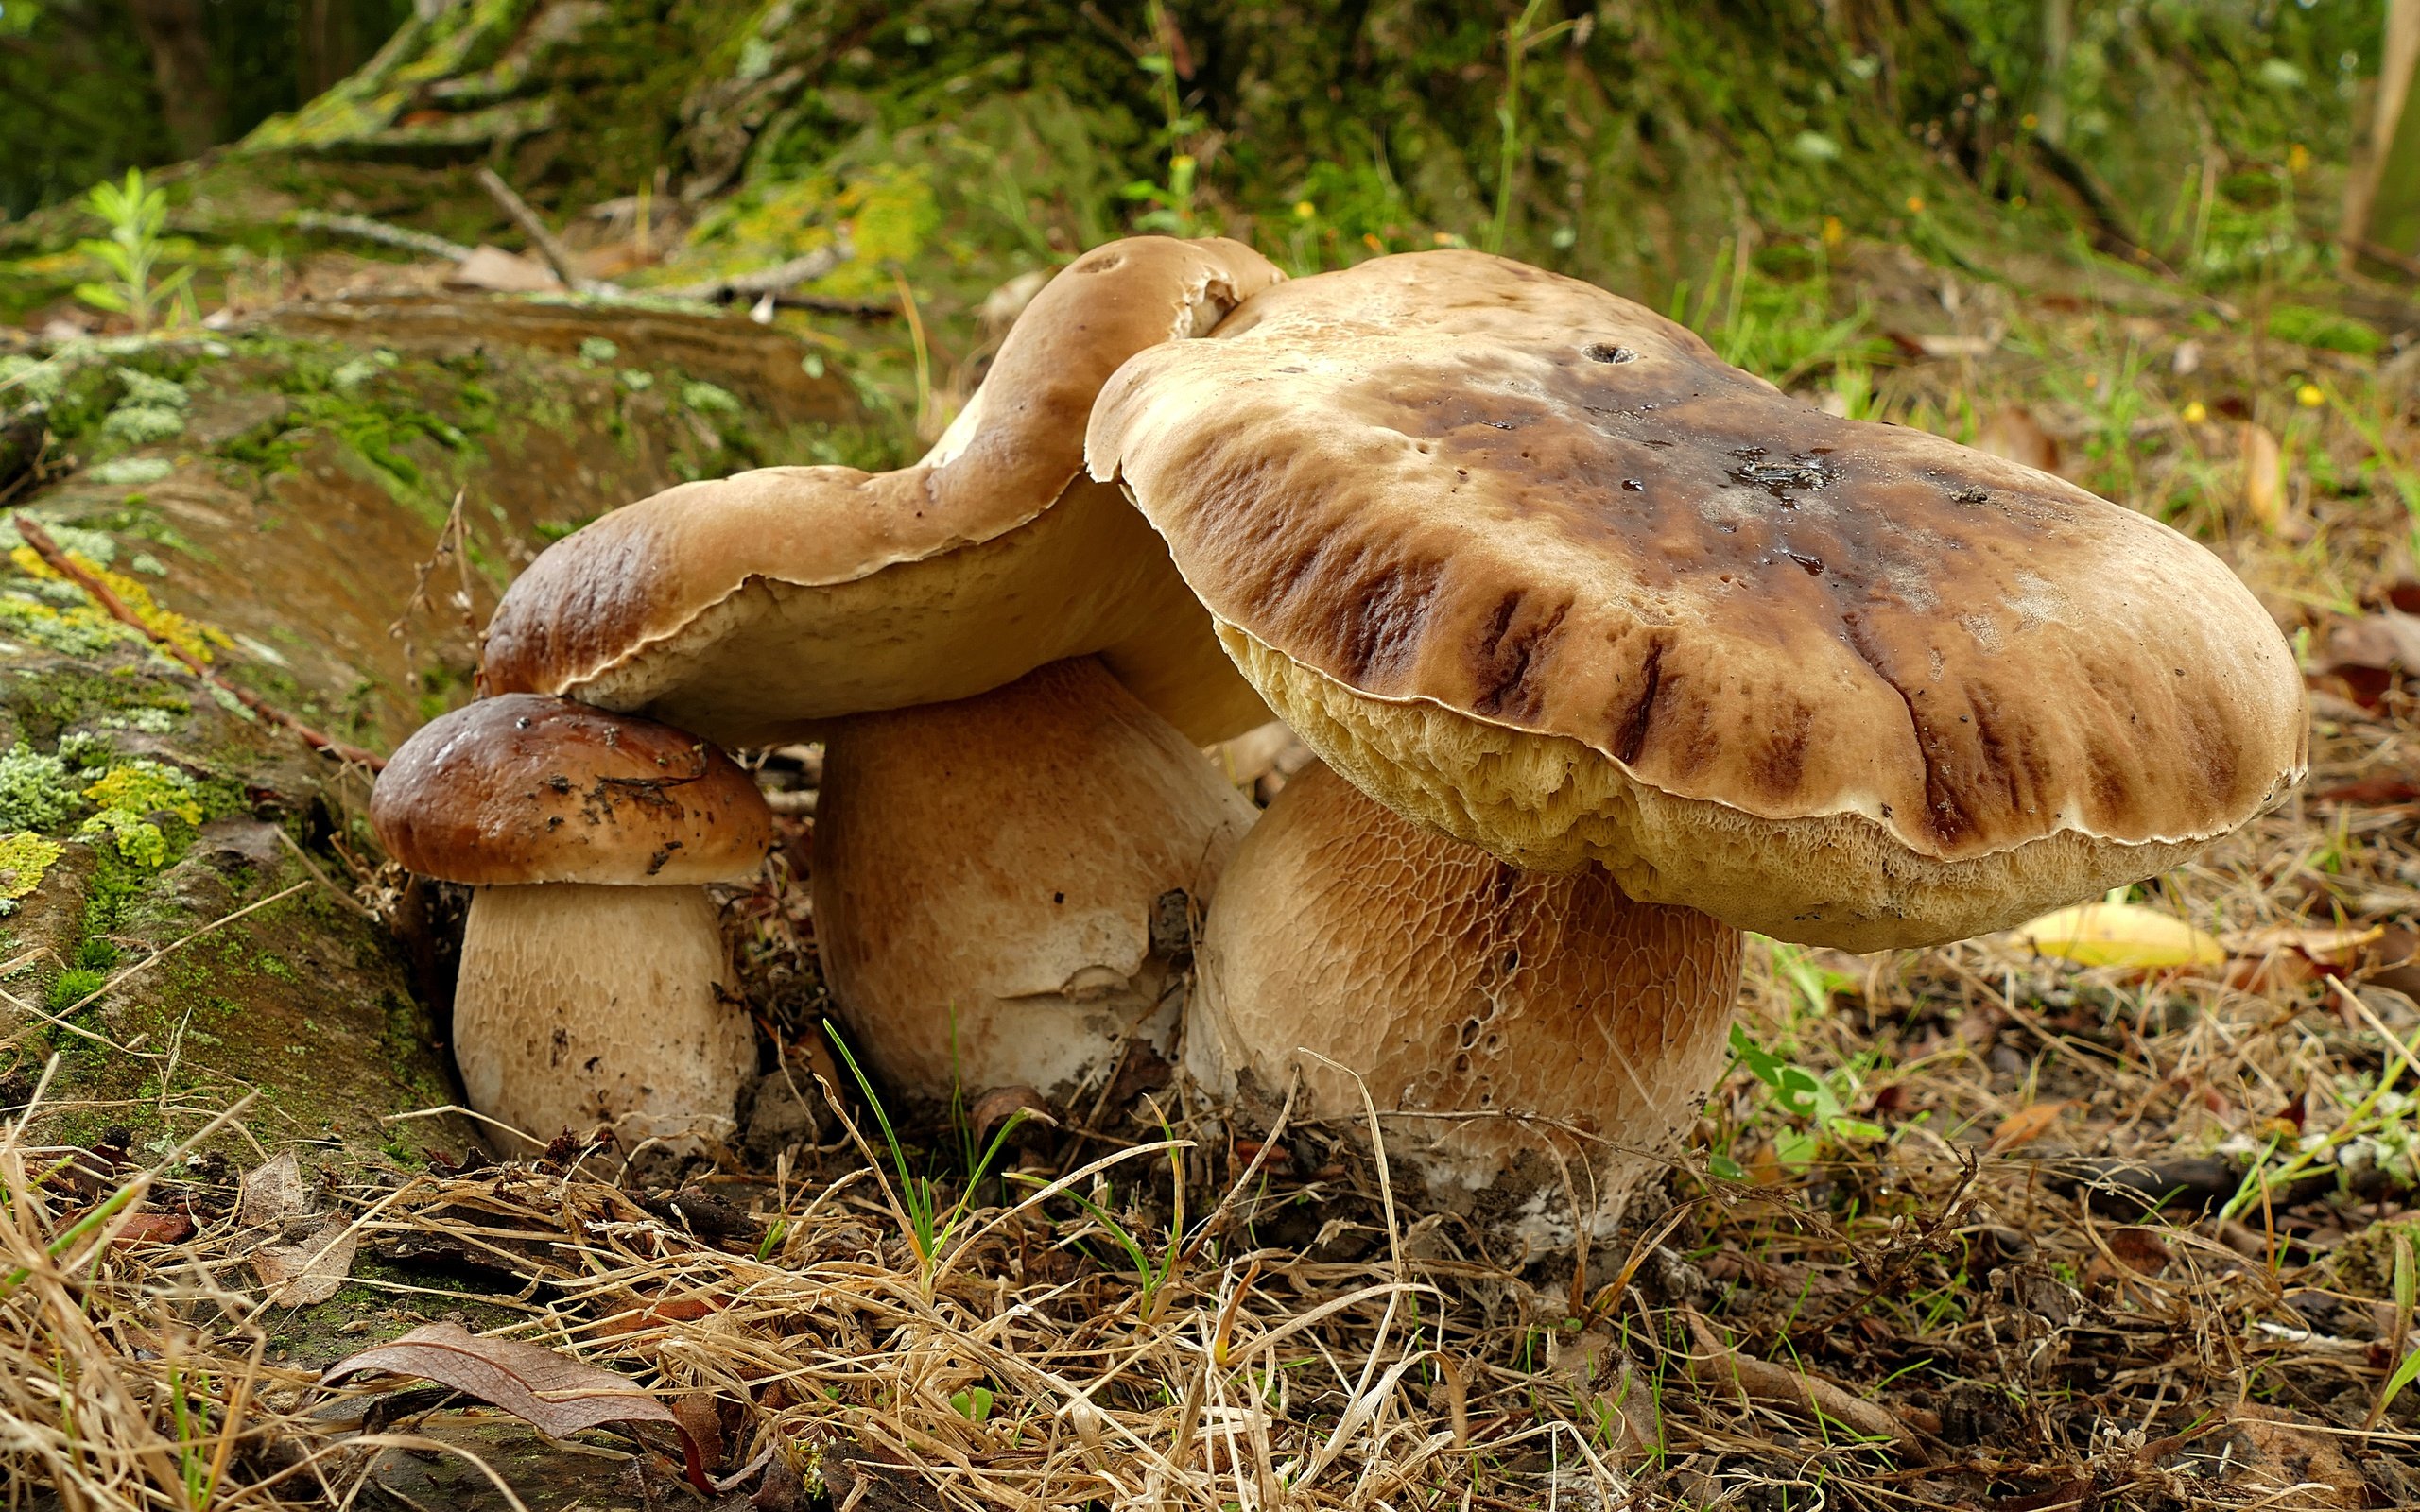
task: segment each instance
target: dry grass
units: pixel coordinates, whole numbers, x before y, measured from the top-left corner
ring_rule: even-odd
[[[1757,1046],[1821,1080],[1833,1103],[1812,1118],[1737,1068],[1710,1102],[1697,1145],[1585,1262],[1502,1253],[1463,1219],[1398,1203],[1364,1129],[1289,1125],[1275,1142],[1244,1141],[1171,1092],[1105,1101],[1084,1126],[1015,1144],[1016,1179],[967,1180],[955,1129],[898,1156],[964,1212],[925,1252],[892,1155],[842,1129],[763,1172],[727,1163],[675,1202],[618,1185],[576,1149],[501,1170],[344,1172],[334,1194],[362,1241],[354,1286],[312,1311],[267,1306],[223,1160],[43,1148],[21,1115],[0,1139],[0,1452],[12,1504],[103,1509],[430,1504],[428,1486],[509,1504],[459,1454],[498,1445],[484,1410],[385,1381],[318,1390],[328,1360],[449,1311],[630,1374],[716,1435],[735,1505],[774,1460],[801,1473],[805,1505],[1524,1508],[1625,1504],[1859,1509],[2337,1506],[2420,1502],[2420,1392],[2384,1402],[2390,1375],[2414,1347],[2412,1187],[2420,1181],[2420,1022],[2400,942],[2420,894],[2411,706],[2397,679],[2323,679],[2311,783],[2291,805],[2142,896],[2236,943],[2227,965],[2145,974],[2031,960],[1989,942],[1863,960],[1778,950],[1754,969],[1741,1023]],[[1986,361],[1921,363],[1886,375],[1878,404],[1957,434],[2018,400],[2060,432],[2084,481],[2164,514],[2226,550],[2325,664],[2329,635],[2409,571],[2414,455],[2402,395],[2371,366],[2205,334],[2197,373],[2172,372],[2184,315],[2032,310],[2012,350]],[[663,1441],[584,1434],[576,1452],[535,1444],[508,1476],[533,1506],[687,1503]],[[760,1010],[797,1074],[817,1065],[815,984],[796,892],[769,886],[743,904]],[[2284,438],[2290,486],[2282,521],[2247,519],[2234,427],[2248,419]],[[2323,971],[2278,928],[2388,929]],[[1382,1122],[1382,1144],[1419,1138],[1418,1124]]]

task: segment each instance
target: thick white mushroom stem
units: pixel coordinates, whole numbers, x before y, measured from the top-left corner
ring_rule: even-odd
[[[543,1143],[567,1128],[583,1136],[607,1123],[626,1151],[654,1139],[681,1149],[730,1137],[738,1091],[754,1066],[752,1026],[730,991],[735,981],[713,900],[700,886],[548,883],[477,888],[466,922],[453,1033],[457,1059],[471,1106]]]
[[[1028,1085],[1062,1108],[1109,1076],[1128,1040],[1172,1051],[1190,942],[1189,918],[1203,907],[1254,813],[1199,749],[1089,657],[1050,664],[995,691],[955,702],[849,717],[828,734],[815,839],[813,902],[821,968],[855,1053],[906,1099],[931,1105],[994,1087]]]
[[[1361,793],[1322,765],[1292,777],[1236,854],[1206,921],[1184,1059],[1196,1080],[1267,1115],[1299,1070],[1298,1113],[1359,1128],[1365,1114],[1357,1074],[1379,1113],[1396,1179],[1415,1171],[1432,1201],[1471,1213],[1486,1228],[1543,1250],[1569,1243],[1575,1224],[1609,1233],[1636,1183],[1673,1145],[1720,1074],[1739,981],[1742,936],[1696,910],[1633,902],[1596,866],[1563,876],[1523,872],[1474,847],[1416,826]]]

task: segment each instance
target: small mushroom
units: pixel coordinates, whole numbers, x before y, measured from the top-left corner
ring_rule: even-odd
[[[1567,1243],[1575,1221],[1609,1233],[1632,1187],[1691,1120],[1722,1064],[1740,978],[1742,935],[1696,909],[1634,902],[1597,866],[1557,875],[1519,870],[1480,850],[1408,821],[1317,764],[1291,777],[1228,864],[1199,950],[1197,992],[1185,1027],[1184,1062],[1197,1082],[1267,1115],[1299,1073],[1309,1105],[1332,1116],[1357,1114],[1361,1095],[1340,1066],[1358,1074],[1387,1120],[1391,1152],[1426,1185],[1428,1203],[1489,1220],[1542,1250]]]
[[[818,945],[826,982],[857,1053],[908,1098],[930,1105],[996,1087],[1028,1085],[1059,1107],[1105,1079],[1126,1043],[1172,1055],[1192,925],[1255,813],[1199,749],[1089,658],[1058,662],[972,698],[839,720],[827,738],[812,880]]]
[[[683,730],[545,696],[510,695],[479,700],[424,726],[396,752],[373,790],[371,817],[381,845],[407,870],[473,886],[453,1016],[455,1055],[472,1108],[543,1143],[559,1131],[610,1124],[626,1148],[654,1138],[679,1145],[731,1133],[737,1092],[755,1064],[752,1026],[730,996],[734,977],[708,884],[751,878],[771,840],[770,813],[752,780],[719,750]]]
[[[1058,659],[1095,654],[1144,702],[1202,743],[1263,722],[1268,713],[1223,656],[1158,539],[1116,492],[1082,477],[1082,424],[1101,382],[1137,350],[1206,334],[1235,303],[1284,277],[1272,265],[1236,242],[1139,237],[1093,249],[1058,273],[1019,318],[974,399],[927,456],[908,468],[872,475],[847,467],[782,467],[680,487],[609,514],[547,548],[506,593],[489,628],[481,678],[487,692],[544,692],[658,717],[735,747],[802,738],[834,716],[973,696]]]
[[[2259,604],[2218,558],[2174,530],[2052,477],[1916,431],[1832,418],[1725,364],[1687,330],[1593,286],[1476,252],[1392,256],[1264,290],[1201,341],[1140,352],[1102,388],[1087,434],[1090,471],[1119,482],[1156,527],[1244,675],[1334,770],[1384,807],[1530,871],[1600,868],[1627,900],[1700,910],[1733,927],[1854,951],[1925,945],[1983,933],[2178,865],[2242,824],[2299,778],[2306,759],[2304,694],[2291,651]],[[1383,955],[1247,1007],[1229,982],[1224,1014],[1241,1067],[1286,1054],[1286,1023],[1378,1011],[1344,985],[1385,971]],[[1231,960],[1241,932],[1297,927],[1230,881],[1209,924]],[[1409,889],[1371,894],[1397,928],[1438,945],[1428,898]],[[1695,1052],[1639,1069],[1696,1096],[1714,1063]],[[1624,1103],[1610,1091],[1597,1121],[1615,1131]]]

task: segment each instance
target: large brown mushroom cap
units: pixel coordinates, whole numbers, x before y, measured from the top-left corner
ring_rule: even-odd
[[[842,467],[774,468],[678,488],[606,516],[545,550],[503,598],[490,628],[482,672],[489,691],[538,691],[648,713],[734,745],[796,736],[828,716],[969,696],[1054,660],[1097,652],[1142,698],[1202,741],[1233,733],[1266,715],[1224,658],[1157,539],[1115,492],[1080,479],[1084,422],[1100,383],[1137,350],[1206,333],[1231,307],[1284,275],[1240,243],[1142,237],[1098,248],[1063,269],[1019,318],[970,407],[922,462],[880,475]]]
[[[1204,341],[1139,353],[1102,391],[1087,439],[1092,472],[1125,482],[1253,681],[1313,748],[1381,801],[1528,868],[1601,861],[1634,898],[1685,903],[1781,937],[1870,949],[1959,938],[2171,866],[2249,817],[2301,772],[2305,699],[2291,653],[2269,617],[2221,560],[2172,529],[2050,477],[1923,433],[1831,418],[1724,364],[1686,330],[1596,287],[1479,253],[1393,256],[1267,290]]]
[[[1563,1185],[1544,1152],[1551,1144],[1580,1163],[1573,1181],[1584,1202],[1593,1184],[1603,1215],[1689,1123],[1721,1067],[1741,971],[1740,933],[1696,910],[1632,902],[1595,866],[1558,875],[1518,871],[1478,849],[1409,823],[1316,764],[1289,780],[1229,864],[1204,930],[1185,1052],[1196,1079],[1273,1106],[1299,1071],[1306,1113],[1350,1123],[1359,1118],[1363,1087],[1380,1112],[1416,1115],[1387,1125],[1390,1151],[1421,1171],[1432,1198],[1460,1204],[1489,1196],[1519,1204]]]
[[[374,787],[370,814],[380,844],[410,871],[472,885],[549,883],[673,885],[741,880],[753,873],[772,839],[769,807],[751,779],[720,750],[683,730],[552,697],[523,694],[480,699],[424,726],[399,748]]]

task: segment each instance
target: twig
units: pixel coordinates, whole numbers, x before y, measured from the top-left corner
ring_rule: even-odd
[[[471,256],[474,249],[434,234],[392,225],[365,216],[305,210],[296,213],[293,223],[299,229],[350,237],[415,251],[458,263]]]
[[[533,209],[493,169],[481,165],[476,174],[479,183],[527,235],[566,287],[582,293],[611,288],[614,286],[581,275],[573,265],[569,252]]]
[[[1859,1434],[1892,1442],[1901,1452],[1920,1462],[1927,1457],[1913,1433],[1883,1405],[1859,1399],[1828,1381],[1741,1353],[1719,1341],[1702,1315],[1690,1309],[1685,1315],[1697,1349],[1685,1358],[1689,1374],[1703,1382],[1732,1385],[1747,1400],[1765,1402],[1803,1415],[1830,1419]]]
[[[695,284],[650,291],[670,297],[718,301],[773,294],[779,303],[784,293],[795,285],[824,276],[854,256],[854,246],[843,233],[831,244],[769,268]],[[852,306],[838,313],[867,313]]]
[[[375,773],[384,769],[385,759],[365,749],[333,739],[216,673],[194,654],[145,622],[130,610],[107,584],[75,562],[38,522],[22,513],[13,518],[18,534],[51,568],[75,584],[112,617],[137,629],[202,679],[222,690],[256,714],[294,732],[313,748],[346,762],[358,763]]]

